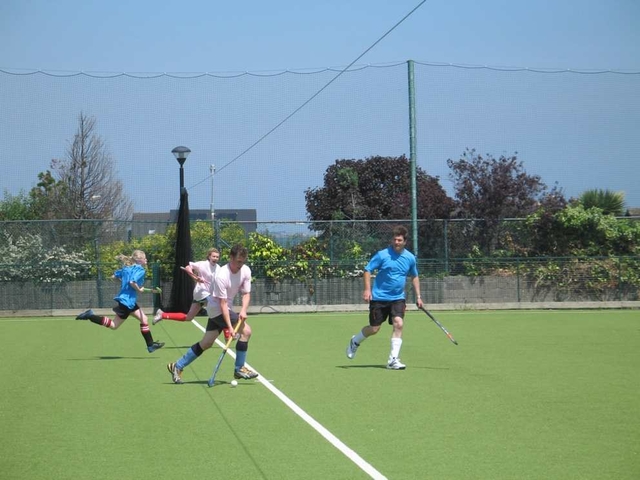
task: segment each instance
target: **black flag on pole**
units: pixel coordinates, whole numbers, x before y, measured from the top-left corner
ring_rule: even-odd
[[[186,188],[182,188],[180,198],[180,204],[177,222],[175,252],[175,263],[173,269],[173,280],[171,292],[169,311],[187,313],[191,307],[193,296],[193,280],[180,269],[181,266],[186,266],[193,258],[192,254],[190,230],[188,195]]]

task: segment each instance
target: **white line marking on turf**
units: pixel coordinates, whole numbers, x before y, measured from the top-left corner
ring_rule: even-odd
[[[282,392],[271,384],[272,380],[268,380],[259,374],[257,380],[269,390],[285,404],[327,440],[336,448],[365,472],[373,479],[378,480],[387,480],[387,478],[329,431],[298,406]],[[193,318],[192,323],[203,332],[207,330],[201,325]],[[226,345],[216,338],[216,342],[222,349]],[[235,354],[231,349],[226,353],[235,359]],[[251,365],[247,363],[247,366],[258,373]]]

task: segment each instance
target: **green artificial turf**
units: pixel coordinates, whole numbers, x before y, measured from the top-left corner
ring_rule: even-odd
[[[366,313],[264,314],[249,317],[254,332],[247,361],[283,394],[388,479],[635,479],[640,477],[640,312],[631,310],[601,311],[490,311],[438,312],[434,313],[460,343],[455,347],[435,324],[419,311],[407,313],[402,355],[407,371],[385,370],[391,329],[388,325],[362,345],[353,361],[343,353],[350,337],[367,322]],[[165,321],[151,328],[155,338],[167,345],[151,355],[147,352],[136,321],[130,318],[117,332],[70,318],[0,319],[2,382],[0,401],[0,477],[4,479],[93,479],[188,478],[263,479],[366,479],[368,475],[304,421],[269,390],[257,381],[240,381],[238,388],[230,388],[233,359],[228,355],[217,378],[223,383],[209,389],[206,384],[221,349],[214,347],[184,371],[184,385],[173,385],[164,365],[179,358],[203,334],[193,324]]]

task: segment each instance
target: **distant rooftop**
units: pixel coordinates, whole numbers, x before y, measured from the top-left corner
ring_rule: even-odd
[[[627,216],[640,216],[640,207],[635,207],[631,208],[628,208],[625,214]]]

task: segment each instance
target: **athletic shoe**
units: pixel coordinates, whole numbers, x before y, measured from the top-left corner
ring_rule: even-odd
[[[397,370],[404,370],[407,366],[401,362],[399,358],[392,358],[387,365],[386,369]]]
[[[234,378],[239,379],[252,379],[257,377],[258,375],[257,373],[251,370],[244,366],[234,372]]]
[[[159,309],[158,309],[155,314],[154,319],[153,317],[152,324],[154,325],[161,321],[162,320],[163,310]]]
[[[354,339],[355,335],[350,339],[350,340],[349,344],[346,350],[346,355],[349,359],[353,359],[359,346],[360,345],[356,343]]]
[[[161,348],[165,345],[163,342],[158,342],[156,341],[147,347],[148,352],[151,353]]]
[[[92,309],[89,309],[84,312],[83,312],[76,317],[76,320],[86,320],[90,319],[90,317],[94,315],[94,313]]]
[[[230,336],[231,338],[231,333],[229,329],[230,328],[224,328],[223,331],[224,336],[225,340],[229,340]]]
[[[181,377],[182,373],[182,370],[177,367],[175,363],[170,363],[166,365],[168,370],[171,373],[172,377],[172,381],[176,384],[182,384],[183,382]]]

